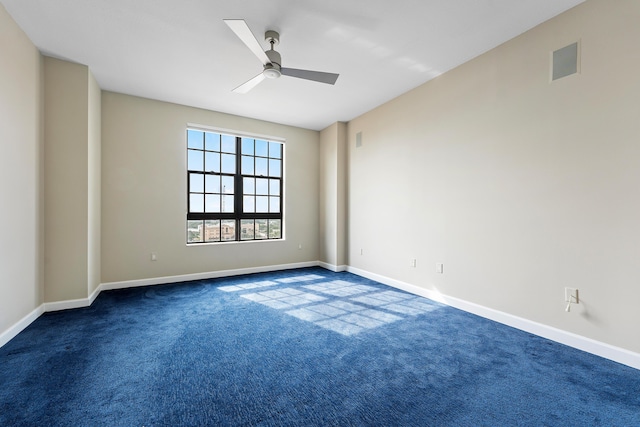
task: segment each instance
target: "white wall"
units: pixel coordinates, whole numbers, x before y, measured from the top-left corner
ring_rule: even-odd
[[[225,114],[103,91],[102,105],[102,283],[114,282],[234,269],[317,261],[319,248],[318,235],[319,197],[318,132],[269,123]],[[203,125],[285,138],[285,226],[286,240],[280,241],[198,245],[186,246],[186,145],[185,138],[187,122]],[[157,253],[157,261],[150,261],[151,252]]]
[[[350,177],[349,264],[354,267],[402,281],[640,353],[639,311],[640,243],[640,156],[638,108],[640,97],[640,51],[635,44],[640,38],[640,3],[635,0],[591,0],[349,123]],[[581,73],[550,83],[550,52],[581,40]],[[569,313],[564,312],[564,286],[580,288],[581,304]],[[363,147],[355,148],[355,132],[363,133]],[[436,274],[435,264],[444,262],[444,274]],[[417,268],[410,267],[410,258],[418,259]]]
[[[43,236],[42,213],[42,176],[41,172],[42,150],[42,118],[41,103],[42,95],[41,56],[35,47],[0,4],[0,194],[2,198],[0,205],[0,335],[34,310],[41,304],[43,296],[42,267]]]

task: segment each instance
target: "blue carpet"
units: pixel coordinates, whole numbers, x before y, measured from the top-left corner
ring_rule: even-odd
[[[402,292],[348,273],[332,273],[319,267],[212,280],[103,292],[89,308],[44,314],[0,350],[0,426],[202,426],[207,425],[286,426],[640,426],[640,371]]]

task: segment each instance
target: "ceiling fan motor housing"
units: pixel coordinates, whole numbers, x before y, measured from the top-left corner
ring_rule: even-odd
[[[265,77],[273,79],[280,77],[281,73],[280,68],[281,70],[281,55],[275,50],[272,49],[265,52],[271,63],[264,65],[264,69],[263,73]]]

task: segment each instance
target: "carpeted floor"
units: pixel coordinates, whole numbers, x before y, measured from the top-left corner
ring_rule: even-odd
[[[635,370],[347,273],[332,273],[319,267],[186,283],[103,292],[90,308],[45,314],[0,350],[0,426],[224,426],[589,426],[640,426],[640,371]]]

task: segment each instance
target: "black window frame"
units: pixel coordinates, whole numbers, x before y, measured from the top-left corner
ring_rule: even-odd
[[[247,135],[227,131],[194,127],[187,127],[185,135],[187,159],[186,168],[187,186],[186,190],[187,200],[187,211],[186,218],[187,232],[186,239],[187,245],[194,245],[218,243],[284,240],[284,177],[285,145],[284,141],[267,137]],[[201,192],[191,192],[191,180],[192,174],[203,176],[204,183],[207,175],[232,177],[234,185],[233,198],[233,212],[223,212],[223,196],[232,193],[225,193],[220,183],[219,193],[206,192],[206,183]],[[279,197],[278,212],[255,212],[257,196],[266,197],[256,192],[254,184],[254,194],[244,195],[244,178],[266,179],[268,189],[267,196],[267,210],[270,210],[271,197]],[[205,199],[207,194],[215,194],[221,196],[219,212],[191,212],[191,194],[203,194],[203,211],[206,205]],[[220,172],[206,170],[206,152],[220,154]],[[189,168],[189,157],[190,151],[197,151],[202,152],[203,170],[193,170]],[[207,240],[205,226],[207,220],[218,221],[219,232],[217,240]],[[222,172],[222,157],[224,153],[235,155],[235,173]],[[197,241],[190,241],[189,227],[190,221],[202,221],[201,240]],[[189,147],[189,131],[202,132],[203,138],[202,149]],[[207,133],[220,136],[220,150],[208,150],[205,142]],[[235,227],[235,237],[231,239],[223,239],[223,221],[234,221]],[[242,165],[242,156],[253,156],[254,166],[254,174],[243,174]],[[222,144],[222,136],[234,137],[235,141],[235,153],[224,152]],[[256,158],[266,159],[267,165],[267,175],[257,175],[255,170]],[[243,237],[243,221],[253,220],[253,238]],[[267,220],[266,237],[257,237],[256,220]],[[242,150],[243,140],[254,140],[254,153],[250,155],[244,154]],[[256,141],[262,141],[267,143],[268,150],[266,156],[255,154]],[[254,196],[254,212],[244,212],[244,197]],[[272,176],[269,172],[271,160],[279,160],[279,176]],[[269,152],[271,145],[276,143],[279,147],[279,157],[271,157]],[[278,233],[277,237],[272,237],[271,221],[279,221]],[[271,185],[272,181],[277,181],[277,195],[271,195]]]

